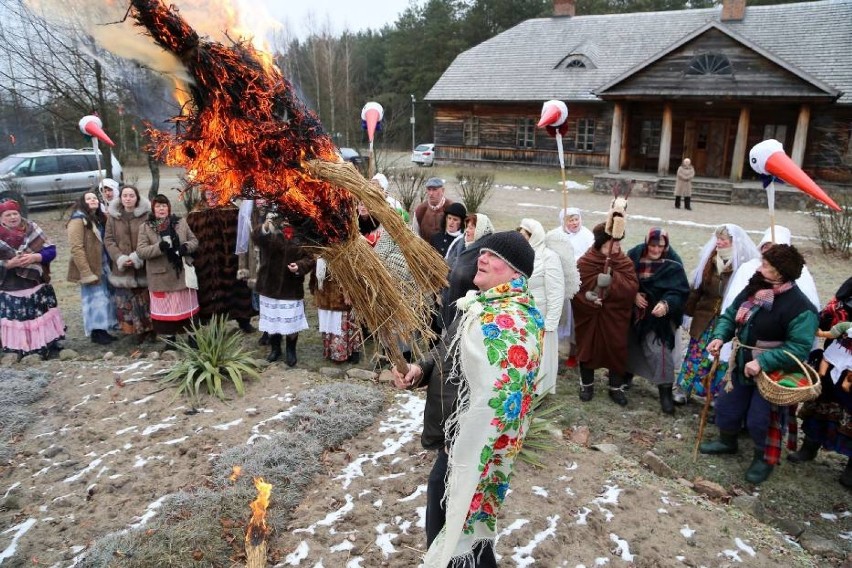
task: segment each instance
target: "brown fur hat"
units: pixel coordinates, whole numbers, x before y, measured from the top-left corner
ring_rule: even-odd
[[[762,256],[781,276],[785,282],[795,281],[801,276],[802,270],[805,263],[804,258],[794,246],[785,244],[775,244],[763,252]]]
[[[607,234],[611,236],[614,240],[620,240],[624,238],[626,225],[626,214],[627,202],[626,198],[618,196],[614,198],[611,204],[610,210],[606,221],[605,230]]]

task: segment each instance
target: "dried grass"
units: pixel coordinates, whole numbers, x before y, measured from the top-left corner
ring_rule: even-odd
[[[10,442],[23,432],[33,421],[33,414],[27,407],[45,396],[47,387],[50,381],[45,373],[32,370],[18,370],[3,368],[0,372],[0,407],[3,411],[0,415],[0,463],[6,463],[14,456],[15,451]]]

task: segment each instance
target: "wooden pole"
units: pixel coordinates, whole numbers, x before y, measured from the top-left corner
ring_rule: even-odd
[[[708,417],[712,399],[712,380],[718,368],[719,362],[719,357],[717,354],[709,371],[705,378],[705,402],[703,407],[701,416],[693,454],[693,462],[697,461],[700,445]]]
[[[260,527],[254,526],[250,526],[246,538],[245,551],[246,549],[246,568],[265,568],[267,565],[267,544],[265,531]]]

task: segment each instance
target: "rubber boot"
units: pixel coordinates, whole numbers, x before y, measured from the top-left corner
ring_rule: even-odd
[[[788,454],[787,457],[788,461],[795,463],[800,463],[814,460],[817,456],[819,450],[821,446],[820,443],[805,436],[801,447],[798,451]]]
[[[631,389],[633,385],[633,381],[634,375],[631,373],[626,373],[623,377],[623,391],[627,391]]]
[[[268,332],[263,332],[261,336],[258,341],[258,345],[263,346],[268,345],[270,340],[270,336]]]
[[[251,324],[250,318],[236,318],[237,323],[239,328],[243,333],[250,334],[254,332],[255,328]]]
[[[93,343],[101,345],[106,345],[112,342],[115,338],[109,335],[105,330],[96,329],[92,330],[90,338]]]
[[[700,443],[699,452],[703,454],[711,455],[734,454],[738,452],[738,447],[737,432],[730,432],[720,431],[718,440]]]
[[[298,336],[297,332],[296,334],[291,334],[286,337],[286,364],[291,367],[295,366],[297,362],[296,347]]]
[[[164,347],[164,351],[173,351],[177,349],[175,345],[176,337],[175,335],[165,336],[164,340],[166,341],[166,346]]]
[[[658,391],[659,393],[661,410],[664,414],[671,415],[675,414],[673,394],[673,384],[664,384],[662,385],[658,385]]]
[[[269,342],[271,349],[269,354],[266,360],[271,363],[279,360],[282,355],[281,346],[282,334],[269,334]]]
[[[684,208],[691,211],[691,197],[684,197]]]
[[[594,369],[589,369],[580,365],[580,371],[581,381],[579,393],[579,397],[582,402],[586,402],[591,401],[594,395]]]
[[[675,196],[675,201],[674,206],[676,209],[680,209],[681,205],[681,197],[679,196]]]
[[[754,484],[759,484],[767,480],[775,467],[764,461],[764,449],[755,449],[753,460],[745,475],[746,480]]]
[[[621,406],[627,406],[628,402],[623,386],[625,380],[621,376],[615,373],[610,370],[609,379],[609,389],[608,394],[612,401]]]
[[[852,489],[852,457],[850,457],[847,462],[846,466],[842,474],[839,479],[839,481],[843,486],[847,488]]]

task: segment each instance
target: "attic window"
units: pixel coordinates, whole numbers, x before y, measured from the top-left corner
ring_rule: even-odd
[[[586,67],[585,62],[579,59],[570,59],[565,65],[565,69],[571,69],[576,68],[585,69]]]
[[[597,67],[592,63],[591,59],[584,55],[577,53],[572,53],[563,58],[555,67],[558,69],[577,70],[586,69],[594,69]]]
[[[733,69],[729,59],[724,55],[712,53],[705,53],[695,56],[691,61],[686,72],[687,75],[733,75]]]

